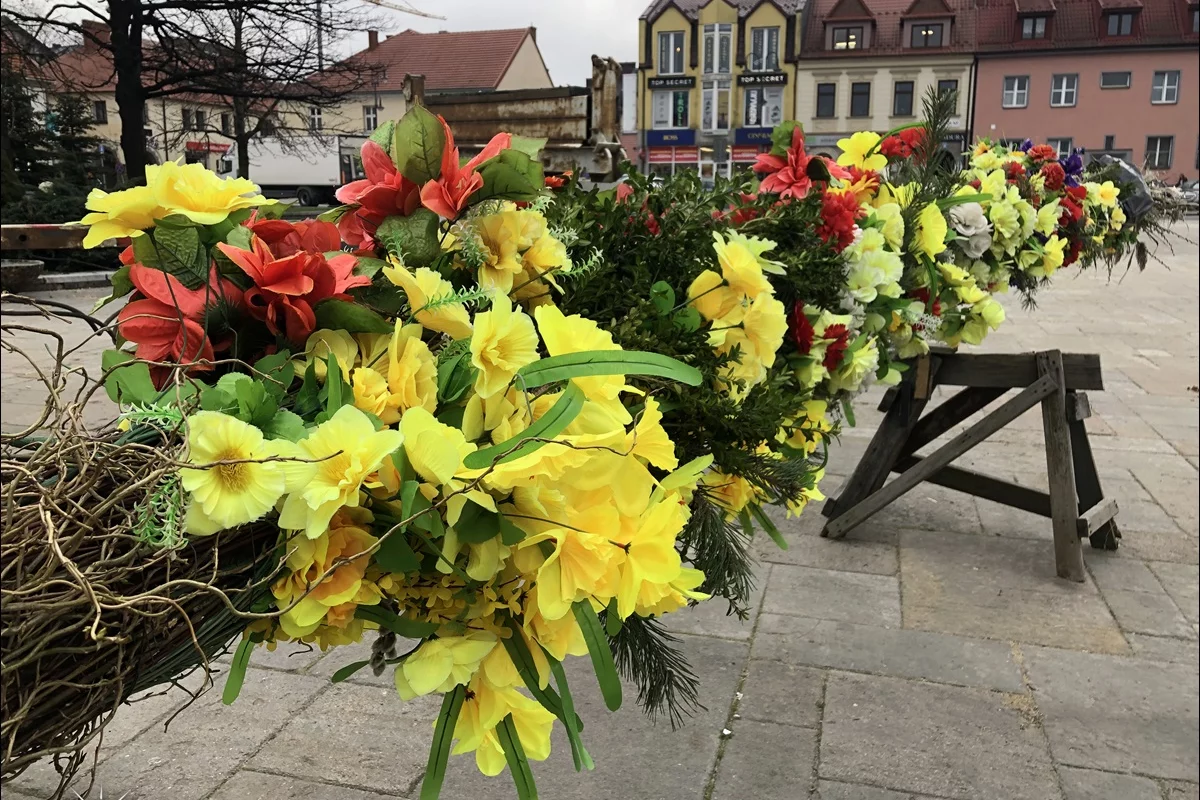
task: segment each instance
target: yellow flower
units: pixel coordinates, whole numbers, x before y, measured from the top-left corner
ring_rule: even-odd
[[[948,228],[944,216],[935,203],[930,203],[923,208],[918,217],[914,243],[917,250],[932,259],[946,250],[945,239]]]
[[[882,224],[882,232],[887,243],[893,250],[900,251],[903,245],[904,233],[904,224],[901,207],[897,203],[891,202],[880,205],[876,208],[874,213]]]
[[[877,134],[870,131],[861,131],[853,134],[849,137],[838,140],[837,145],[842,151],[837,160],[838,165],[849,167],[854,166],[864,170],[880,170],[887,166],[887,157],[874,150],[882,138]]]
[[[524,269],[519,256],[525,224],[521,211],[511,210],[488,215],[479,219],[475,224],[480,239],[487,252],[486,261],[479,267],[478,282],[483,289],[496,289],[506,294],[512,290],[515,276]]]
[[[309,363],[314,364],[314,373],[318,380],[324,381],[326,377],[328,355],[334,355],[341,370],[344,380],[349,381],[351,370],[359,355],[359,346],[352,335],[343,330],[320,329],[313,332],[306,341],[303,357],[297,359],[297,376],[302,377]]]
[[[1110,226],[1113,231],[1120,231],[1126,221],[1126,215],[1123,210],[1118,206],[1113,209],[1110,215]]]
[[[572,267],[572,263],[562,242],[547,233],[537,239],[522,256],[522,262],[526,270],[546,280],[557,288],[559,287],[553,275],[569,273]]]
[[[331,608],[356,601],[362,591],[370,556],[352,557],[366,552],[378,540],[348,515],[339,513],[332,519],[330,529],[314,539],[300,536],[289,539],[286,566],[291,572],[272,584],[272,592],[280,609],[296,604],[280,617],[280,625],[290,637],[299,638],[313,632]],[[378,593],[367,592],[378,603]]]
[[[457,340],[471,337],[471,325],[469,315],[463,303],[439,303],[435,309],[426,310],[430,302],[456,294],[453,286],[438,273],[422,266],[411,273],[393,257],[389,256],[390,265],[383,268],[384,275],[393,283],[405,291],[413,318],[427,329],[444,333]]]
[[[662,415],[657,400],[653,397],[647,397],[644,409],[634,429],[627,434],[627,449],[630,454],[664,470],[673,470],[679,465],[675,452],[675,446],[661,425]]]
[[[478,371],[475,386],[476,394],[485,399],[505,390],[519,369],[538,359],[538,337],[532,320],[519,309],[514,311],[508,296],[497,292],[493,297],[491,310],[475,314],[473,335],[470,343],[471,361]]]
[[[776,354],[782,345],[787,331],[786,313],[783,304],[770,295],[765,294],[757,296],[746,311],[742,324],[745,335],[759,361],[766,367],[771,367],[775,361]]]
[[[431,412],[435,410],[437,398],[437,369],[436,360],[420,336],[421,327],[417,325],[404,325],[397,320],[387,353],[387,378],[372,366],[358,367],[353,372],[352,386],[355,406],[376,416],[387,425],[395,424],[409,408],[420,407]]]
[[[625,559],[620,568],[620,579],[617,589],[618,613],[622,621],[633,613],[644,583],[667,584],[679,577],[681,566],[680,556],[675,547],[675,540],[689,517],[688,507],[677,495],[672,494],[650,507],[641,517],[634,532],[629,537],[619,536],[615,540],[625,547]]]
[[[222,464],[203,469],[183,468],[179,472],[183,487],[192,495],[187,517],[187,531],[197,535],[206,535],[259,519],[272,509],[285,489],[285,474],[279,462],[261,461],[277,454],[275,444],[265,441],[260,430],[233,417],[214,411],[200,411],[188,417],[188,462],[201,465],[230,461],[247,462]]]
[[[688,297],[691,305],[708,321],[725,317],[737,307],[740,301],[739,294],[727,286],[722,276],[711,270],[705,270],[693,280],[688,289]]]
[[[417,406],[405,412],[400,423],[406,453],[416,473],[425,480],[436,486],[448,484],[460,470],[463,458],[475,449],[474,445],[469,444],[460,430],[440,422],[426,409]]]
[[[110,239],[141,236],[147,230],[153,228],[157,219],[168,214],[159,205],[151,189],[145,186],[137,186],[126,190],[110,193],[97,189],[92,189],[87,198],[86,207],[89,211],[78,224],[91,226],[83,241],[83,248],[95,248]]]
[[[456,755],[475,751],[477,768],[485,775],[493,777],[501,773],[507,762],[495,729],[500,722],[510,716],[522,749],[528,759],[542,761],[549,757],[551,748],[551,731],[556,717],[538,702],[510,688],[497,688],[478,676],[469,685],[468,697],[463,703],[454,733],[457,742],[451,752]]]
[[[554,529],[548,532],[525,538],[519,545],[521,549],[538,545],[541,541],[554,540],[554,549],[537,570],[538,610],[546,620],[557,620],[569,614],[574,603],[592,595],[611,595],[615,579],[616,559],[622,550],[605,536],[591,533],[582,530]]]
[[[200,225],[215,225],[224,221],[231,212],[247,208],[276,203],[259,194],[259,187],[247,178],[221,178],[200,164],[196,163],[180,165],[173,162],[166,162],[161,165],[146,166],[147,186],[151,189],[157,202],[167,214],[180,214]]]
[[[874,205],[878,208],[889,203],[893,203],[903,209],[911,204],[918,188],[914,183],[905,184],[898,187],[885,183],[880,186],[879,192],[874,200]]]
[[[1088,199],[1106,208],[1112,208],[1116,206],[1120,190],[1112,181],[1105,181],[1101,184],[1093,183],[1090,182],[1086,184]]]
[[[539,306],[534,312],[538,330],[550,356],[593,350],[621,350],[620,346],[614,343],[610,332],[600,329],[596,322],[577,315],[565,316],[556,306]],[[631,418],[622,410],[618,411],[620,392],[627,388],[622,375],[578,377],[573,379],[589,400],[604,404],[618,414],[622,423],[627,423]]]
[[[750,298],[773,291],[770,282],[766,277],[758,257],[742,238],[731,237],[728,243],[722,238],[721,234],[714,232],[714,247],[725,281],[734,292]]]
[[[478,669],[481,662],[497,644],[497,639],[493,634],[481,631],[473,631],[462,636],[445,636],[426,641],[396,669],[394,676],[397,689],[402,698],[406,700],[436,691],[444,692],[452,690],[456,685],[467,684]]]
[[[1045,236],[1049,236],[1056,230],[1061,213],[1058,198],[1045,204],[1037,210],[1035,231]]]
[[[328,421],[317,426],[308,437],[293,445],[286,454],[309,460],[314,463],[293,463],[288,469],[288,495],[280,511],[279,527],[289,530],[303,530],[309,538],[315,538],[326,530],[334,513],[344,506],[358,506],[361,485],[404,440],[400,431],[385,429],[376,431],[369,418],[355,406],[342,406]]]
[[[717,505],[726,510],[728,518],[734,518],[751,502],[755,501],[757,493],[754,487],[744,477],[726,475],[718,471],[712,471],[704,474],[701,480],[705,487],[708,494]]]

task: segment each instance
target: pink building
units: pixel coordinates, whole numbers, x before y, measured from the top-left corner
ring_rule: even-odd
[[[977,137],[1018,141],[1028,138],[1057,145],[1061,152],[1083,147],[1089,155],[1112,153],[1153,171],[1172,183],[1181,175],[1197,178],[1200,159],[1200,0],[979,0],[974,132]]]

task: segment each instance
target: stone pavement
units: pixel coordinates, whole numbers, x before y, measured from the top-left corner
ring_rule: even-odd
[[[989,350],[1059,349],[1102,353],[1107,391],[1091,393],[1094,415],[1088,423],[1106,493],[1118,499],[1124,541],[1115,554],[1085,549],[1089,576],[1080,586],[1055,578],[1049,521],[931,486],[919,487],[839,542],[820,539],[818,509],[783,525],[790,547],[782,552],[767,540],[756,544],[762,560],[751,620],[739,624],[716,602],[673,616],[674,628],[701,681],[704,710],[678,731],[647,721],[631,700],[618,714],[605,713],[585,660],[575,659],[573,686],[597,769],[580,776],[573,772],[564,736],[557,736],[550,761],[534,765],[542,798],[590,800],[896,800],[1196,800],[1198,791],[1198,439],[1198,252],[1184,244],[1167,263],[1123,279],[1062,274],[1031,313],[1008,300],[1010,323],[986,342]],[[105,797],[135,800],[359,800],[416,797],[425,762],[436,701],[399,702],[387,676],[330,684],[329,675],[363,651],[256,653],[240,700],[227,709],[212,691],[164,727],[187,698],[178,690],[134,704],[118,713],[103,746],[97,779]],[[1046,488],[1037,409],[962,459],[980,470]],[[444,799],[512,797],[508,778],[482,779],[469,757],[452,758]],[[831,460],[829,490],[849,473],[878,421],[875,391],[860,404],[859,427],[847,432]],[[10,393],[10,361],[4,356],[4,423],[30,403],[23,384]],[[4,795],[44,797],[49,772],[23,775]]]

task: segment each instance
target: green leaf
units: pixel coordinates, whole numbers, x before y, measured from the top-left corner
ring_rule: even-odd
[[[303,417],[309,417],[320,409],[320,402],[319,395],[320,391],[315,372],[315,361],[310,361],[306,367],[302,382],[293,405],[294,410]]]
[[[255,645],[249,638],[244,638],[240,643],[232,659],[222,694],[222,703],[230,706],[238,697],[244,683],[246,672],[249,662],[251,653]]]
[[[202,390],[200,394],[200,405],[202,410],[219,412],[233,416],[237,415],[239,408],[236,396],[217,387],[209,387]]]
[[[550,687],[542,688],[540,677],[533,656],[521,631],[519,623],[511,617],[506,617],[503,622],[511,630],[511,635],[501,640],[508,654],[530,694],[549,711],[565,723],[562,701],[558,694]]]
[[[754,518],[781,550],[788,550],[788,544],[775,524],[765,512],[758,503],[752,503],[748,507]]]
[[[619,615],[617,598],[613,597],[610,601],[605,613],[605,629],[606,633],[610,638],[618,635],[623,625]]]
[[[535,439],[551,439],[561,433],[580,412],[584,402],[584,394],[575,384],[569,384],[556,403],[540,418],[519,434],[499,444],[470,453],[464,458],[464,466],[470,469],[488,468],[493,462],[504,463],[531,453],[541,448],[546,443]]]
[[[317,215],[316,219],[325,222],[336,223],[345,215],[353,211],[357,207],[353,205],[338,205],[327,210]]]
[[[302,440],[309,434],[302,418],[290,410],[284,409],[279,409],[265,426],[261,427],[262,432],[267,439],[278,439],[296,442]]]
[[[992,195],[985,193],[979,193],[977,194],[971,194],[957,195],[946,198],[939,199],[935,201],[938,208],[943,211],[955,206],[968,203],[977,202],[983,203],[992,200]]]
[[[344,681],[351,677],[365,667],[370,665],[370,660],[364,660],[351,663],[339,669],[331,676],[331,683],[339,683]]]
[[[371,134],[368,138],[380,146],[391,155],[390,150],[392,143],[396,123],[392,120],[387,120],[379,125]]]
[[[381,259],[367,256],[356,256],[357,261],[352,274],[358,276],[373,277],[382,270],[383,267],[387,266],[387,262]]]
[[[105,381],[105,391],[113,402],[127,404],[152,404],[158,395],[151,378],[148,364],[138,360],[130,353],[118,350],[107,350],[102,354],[101,367],[106,374]]]
[[[501,539],[503,544],[511,547],[516,545],[525,539],[526,535],[525,531],[506,518],[504,515],[500,515],[499,523]]]
[[[517,791],[518,800],[536,800],[538,796],[535,782],[526,756],[522,746],[511,713],[497,725],[495,729]],[[425,800],[424,793],[421,800]]]
[[[650,286],[651,301],[660,315],[666,315],[675,307],[675,293],[670,284],[664,281],[659,281]]]
[[[130,265],[123,265],[111,275],[110,280],[112,287],[111,293],[94,304],[91,310],[93,314],[109,303],[131,293],[135,288],[130,277]]]
[[[133,249],[133,255],[136,262],[144,266],[155,268],[159,268],[158,252],[152,235],[143,235],[131,238],[131,242]]]
[[[576,378],[603,375],[650,375],[675,380],[691,386],[698,386],[702,381],[702,375],[699,370],[667,356],[654,352],[614,350],[598,350],[571,353],[540,359],[518,370],[518,386],[525,388],[535,388],[550,383]]]
[[[358,605],[355,610],[355,618],[366,621],[373,622],[403,638],[412,639],[421,639],[431,635],[437,630],[437,624],[403,618],[384,608],[377,606]]]
[[[391,156],[397,168],[404,177],[420,186],[440,177],[443,151],[447,145],[444,127],[438,117],[420,104],[413,104],[394,128]]]
[[[841,404],[844,416],[851,427],[856,427],[856,422],[852,403],[847,399],[842,399]]]
[[[383,244],[387,252],[397,257],[408,268],[428,266],[441,252],[439,233],[440,218],[433,212],[423,208],[408,216],[392,216],[385,219],[379,225],[373,237]]]
[[[314,308],[317,329],[342,330],[352,334],[357,333],[392,333],[393,326],[382,317],[367,307],[354,302],[332,298],[328,298],[316,304]]]
[[[748,508],[743,508],[741,512],[739,512],[738,517],[739,523],[748,538],[753,537],[755,530],[750,512]]]
[[[675,326],[686,332],[693,332],[699,330],[702,324],[702,319],[697,309],[693,306],[687,306],[674,314],[672,321]]]
[[[450,358],[438,364],[437,371],[437,378],[438,400],[439,404],[450,403],[457,401],[471,388],[475,381],[477,371],[471,362],[471,354],[468,350],[455,357]]]
[[[248,251],[252,250],[252,241],[253,233],[248,227],[242,226],[237,226],[229,231],[225,238],[226,243],[237,248]]]
[[[798,127],[803,127],[797,122],[788,120],[782,123],[774,128],[772,132],[772,146],[771,153],[778,156],[784,155],[790,147],[793,136],[793,131]]]
[[[510,149],[503,151],[479,167],[477,171],[484,181],[483,186],[470,197],[469,204],[474,205],[489,199],[506,199],[518,201],[532,201],[539,195],[543,186],[542,166],[524,153]]]
[[[291,353],[285,349],[259,359],[253,366],[257,378],[271,395],[281,402],[292,382],[295,374],[295,369],[291,361]]]
[[[552,657],[547,656],[550,664],[550,668],[559,690],[562,704],[562,714],[560,718],[563,722],[568,734],[574,765],[577,772],[583,769],[594,770],[594,763],[590,755],[584,746],[580,736],[575,709],[566,674],[560,662]]]
[[[619,710],[622,702],[622,688],[608,640],[596,614],[589,601],[585,599],[577,602],[573,606],[574,614],[583,634],[606,706],[611,711]]]
[[[415,470],[412,466],[404,446],[396,449],[392,455],[393,462],[399,474],[402,483],[415,482],[416,478]]]
[[[445,694],[439,715],[437,719],[426,770],[421,787],[420,800],[438,800],[444,779],[457,721],[466,693],[465,687],[461,684],[455,686],[453,690]]]
[[[402,529],[393,532],[382,540],[381,544],[374,557],[375,562],[385,571],[393,573],[405,573],[418,571],[420,567],[420,559],[413,550],[405,538]]]
[[[499,535],[501,531],[501,520],[499,514],[484,508],[473,502],[468,501],[464,505],[458,520],[453,527],[458,534],[460,541],[469,544],[481,544]]]
[[[330,417],[345,404],[352,402],[353,398],[351,393],[346,386],[336,355],[331,353],[327,356],[326,365],[326,396],[325,413]]]
[[[282,219],[287,211],[293,207],[296,203],[269,202],[257,207],[257,220],[275,220]],[[229,216],[239,225],[249,218],[250,209],[239,210],[234,212]]]
[[[194,227],[179,227],[159,224],[155,229],[153,235],[158,261],[158,268],[177,278],[189,289],[196,289],[206,284],[208,277],[208,253],[201,241],[198,229]]]
[[[548,139],[544,137],[540,138],[534,138],[515,135],[511,135],[510,148],[515,151],[523,153],[532,159],[537,160],[542,149],[546,146]]]

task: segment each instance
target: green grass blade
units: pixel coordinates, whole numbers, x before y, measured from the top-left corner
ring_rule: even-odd
[[[584,636],[605,703],[609,710],[614,711],[618,710],[622,703],[622,686],[616,669],[608,639],[595,611],[587,599],[574,603],[573,610]]]
[[[510,713],[497,725],[496,732],[507,761],[517,792],[518,800],[536,800],[538,796],[535,781]],[[426,799],[422,794],[422,800]]]
[[[695,368],[662,354],[642,351],[604,350],[571,353],[540,359],[519,370],[518,385],[527,388],[535,388],[546,384],[575,378],[608,375],[637,375],[654,376],[678,381],[691,386],[698,386],[702,381],[702,374]]]
[[[222,694],[222,703],[229,706],[237,699],[243,686],[251,653],[255,645],[249,638],[244,638],[240,643],[233,657]]]
[[[437,624],[403,618],[386,609],[376,606],[359,605],[355,610],[355,617],[367,621],[373,622],[403,638],[412,639],[420,639],[430,635],[437,630]]]
[[[577,724],[577,718],[565,671],[558,660],[550,658],[550,667],[561,696],[563,713],[560,717],[566,727],[571,748],[575,768],[578,773],[583,769],[590,770],[594,769],[594,762],[583,744]]]
[[[458,716],[465,698],[466,688],[460,684],[444,696],[442,707],[437,721],[426,770],[421,787],[420,800],[437,800],[443,783]]]
[[[527,455],[541,448],[546,443],[541,441],[524,441],[536,439],[550,439],[562,432],[579,413],[583,406],[584,396],[581,390],[572,383],[567,387],[554,405],[540,418],[529,427],[516,436],[502,443],[470,453],[464,460],[464,466],[470,469],[482,469],[491,466],[493,462],[502,463]]]

